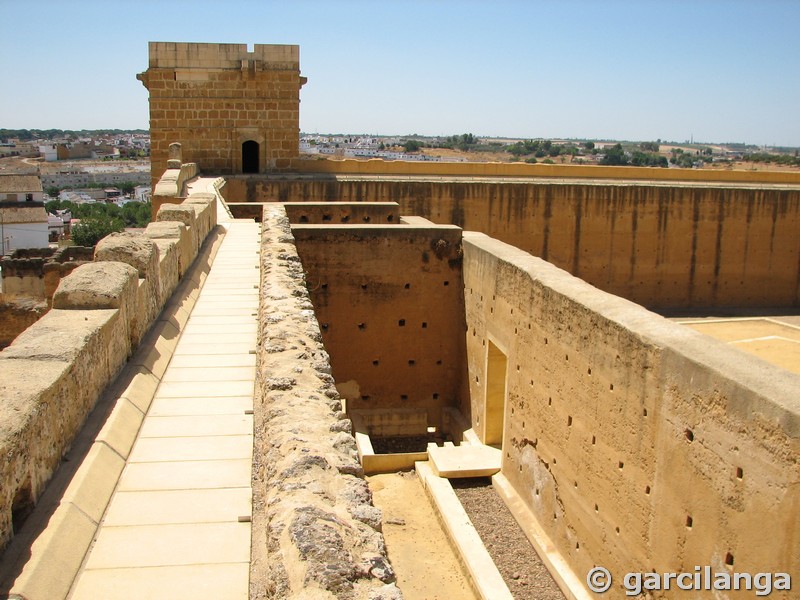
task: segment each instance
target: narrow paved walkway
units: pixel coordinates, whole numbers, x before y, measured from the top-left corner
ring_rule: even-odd
[[[121,599],[247,599],[249,585],[253,395],[258,301],[260,226],[252,222],[234,221],[223,224],[228,229],[206,281],[149,410],[88,557],[71,595],[72,600]]]

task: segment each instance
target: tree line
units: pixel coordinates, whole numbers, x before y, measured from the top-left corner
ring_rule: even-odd
[[[0,128],[0,140],[7,143],[9,139],[18,139],[22,141],[29,141],[39,139],[70,138],[79,138],[129,134],[147,134],[149,130],[141,129],[125,130],[121,129],[75,130],[49,129],[14,129]]]
[[[129,202],[121,206],[111,203],[98,202],[94,203],[75,203],[68,201],[52,200],[45,203],[45,207],[48,213],[53,213],[58,210],[68,210],[74,219],[80,219],[80,223],[75,225],[71,231],[71,236],[74,243],[79,246],[94,246],[101,239],[110,233],[121,231],[127,227],[136,228],[144,228],[151,220],[151,202]]]

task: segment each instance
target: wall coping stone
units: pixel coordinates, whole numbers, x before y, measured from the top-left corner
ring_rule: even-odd
[[[120,308],[126,296],[135,297],[138,277],[136,269],[131,265],[119,262],[104,261],[97,263],[86,263],[77,267],[70,276],[62,279],[53,297],[53,309],[95,309]]]

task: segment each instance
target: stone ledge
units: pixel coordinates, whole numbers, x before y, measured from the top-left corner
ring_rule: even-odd
[[[125,460],[116,452],[106,444],[96,442],[89,451],[64,494],[60,504],[72,504],[90,518],[97,525],[100,521],[114,491],[118,479],[125,465]]]
[[[512,595],[452,488],[448,480],[435,475],[427,463],[419,462],[414,467],[456,552],[469,575],[473,588],[482,600],[514,600]]]
[[[504,502],[537,553],[558,586],[564,594],[567,600],[591,600],[592,596],[584,588],[582,579],[575,574],[568,563],[556,549],[544,531],[540,527],[536,518],[528,508],[508,481],[503,474],[498,473],[492,477],[492,483],[495,490]]]
[[[262,240],[262,289],[269,290],[259,305],[260,350],[258,356],[255,408],[254,499],[251,581],[261,582],[277,596],[288,599],[313,598],[400,598],[381,532],[382,512],[372,505],[371,495],[358,460],[350,421],[346,419],[330,371],[329,358],[324,348],[284,209],[278,205],[265,207]],[[266,589],[251,589],[251,596],[266,593]]]
[[[66,598],[76,574],[80,568],[86,551],[92,543],[97,524],[78,508],[71,504],[61,504],[51,518],[47,528],[31,547],[31,557],[24,570],[17,579],[11,591],[11,598],[20,597],[26,600],[54,600],[58,598]]]

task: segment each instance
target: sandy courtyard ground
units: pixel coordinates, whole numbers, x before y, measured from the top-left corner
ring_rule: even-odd
[[[800,317],[737,317],[732,318],[682,319],[678,321],[694,329],[756,356],[792,372],[800,374]]]
[[[373,475],[367,478],[373,494],[373,504],[383,511],[383,531],[389,557],[397,576],[397,585],[402,591],[406,600],[478,600],[475,595],[423,489],[422,485],[414,472]]]

